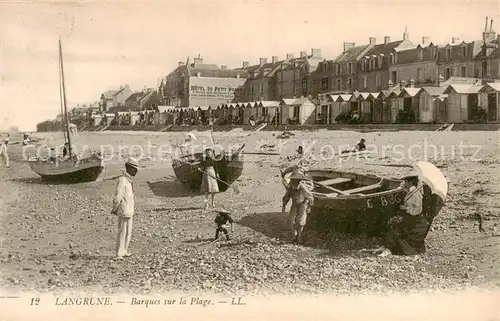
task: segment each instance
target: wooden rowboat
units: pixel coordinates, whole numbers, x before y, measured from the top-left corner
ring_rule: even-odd
[[[198,165],[205,155],[201,153],[188,154],[172,160],[172,166],[177,180],[191,191],[196,192],[200,191],[203,173],[197,170]],[[239,153],[232,154],[222,153],[215,156],[218,173],[220,180],[227,183],[227,185],[218,181],[219,191],[224,192],[228,189],[230,185],[236,181],[242,174],[243,170],[243,156]]]
[[[74,183],[95,181],[103,171],[104,165],[101,158],[94,154],[90,156],[80,159],[43,159],[39,158],[28,162],[30,168],[42,178],[42,180],[47,181],[63,183]]]
[[[402,180],[390,178],[382,178],[377,176],[330,170],[311,169],[305,172],[314,182],[313,194],[315,198],[310,217],[322,227],[333,228],[352,233],[365,232],[374,235],[379,235],[385,230],[388,219],[396,214],[406,194],[400,186]],[[283,184],[286,188],[290,181],[286,176],[283,180]]]

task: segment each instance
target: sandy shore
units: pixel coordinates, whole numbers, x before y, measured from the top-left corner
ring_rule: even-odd
[[[226,147],[246,143],[245,152],[258,152],[263,144],[275,145],[267,151],[279,152],[281,156],[246,155],[244,173],[237,183],[241,193],[236,195],[230,190],[217,196],[216,202],[232,211],[237,222],[235,235],[231,242],[209,244],[199,241],[214,237],[213,213],[202,212],[203,197],[189,193],[175,180],[167,152],[159,148],[182,142],[186,133],[110,132],[80,133],[73,141],[76,147],[98,150],[104,145],[112,146],[104,173],[98,181],[74,185],[44,185],[23,161],[23,151],[20,145],[9,146],[13,163],[10,169],[1,168],[2,248],[2,286],[13,291],[37,291],[41,292],[78,291],[153,293],[175,290],[191,293],[209,291],[226,295],[268,293],[364,293],[480,287],[497,287],[499,278],[497,262],[500,238],[492,236],[494,223],[498,223],[500,214],[499,181],[499,132],[399,132],[367,133],[332,131],[295,132],[291,139],[277,140],[278,132],[260,132],[248,136],[248,132],[236,131],[214,134],[215,141]],[[449,200],[436,220],[427,240],[430,246],[427,254],[417,257],[375,257],[359,254],[361,248],[374,246],[377,240],[362,238],[353,239],[337,234],[321,235],[310,229],[304,246],[291,245],[285,218],[280,212],[283,189],[277,168],[287,155],[291,155],[300,143],[316,157],[317,166],[395,177],[407,174],[409,169],[369,165],[368,162],[391,162],[410,163],[414,160],[427,158],[444,167],[443,171],[449,181]],[[131,246],[134,256],[124,262],[112,262],[116,228],[115,217],[109,214],[114,188],[123,163],[118,156],[137,155],[138,151],[117,151],[119,146],[142,146],[143,155],[136,185],[137,213]],[[355,145],[360,138],[365,138],[368,147],[378,152],[373,159],[340,159],[330,152]],[[61,133],[42,133],[33,135],[42,139],[36,146],[55,146],[63,141]],[[480,233],[471,216],[478,211],[484,216],[486,233]],[[198,132],[198,143],[210,142],[210,132]]]

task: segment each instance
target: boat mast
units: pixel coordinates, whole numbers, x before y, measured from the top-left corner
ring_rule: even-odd
[[[60,100],[61,114],[61,121],[63,136],[65,144],[67,143],[66,132],[64,125],[64,118],[63,99],[62,82],[61,63],[61,57],[60,54],[58,58],[59,64],[59,69],[58,67],[59,73]]]
[[[64,73],[63,65],[62,50],[61,41],[59,37],[59,50],[60,62],[62,81],[62,87],[64,106],[64,119],[65,123],[68,147],[69,157],[71,160],[72,156],[72,149],[70,137],[69,126],[69,121],[67,111],[67,103],[65,90]]]

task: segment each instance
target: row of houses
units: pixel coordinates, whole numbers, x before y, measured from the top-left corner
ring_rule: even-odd
[[[493,29],[493,21],[487,17],[481,39],[470,41],[461,41],[455,36],[445,45],[434,44],[426,35],[417,43],[410,40],[409,31],[405,29],[401,39],[393,40],[386,35],[381,43],[374,37],[369,37],[366,44],[344,42],[342,52],[334,60],[323,57],[321,49],[312,48],[310,52],[301,51],[298,56],[288,52],[284,57],[274,56],[270,58],[262,57],[253,65],[244,60],[239,68],[230,69],[226,66],[208,63],[200,56],[178,63],[177,67],[166,76],[158,80],[158,87],[134,91],[127,84],[102,93],[97,103],[88,108],[78,107],[72,110],[73,118],[84,114],[107,113],[108,115],[149,110],[160,111],[158,106],[189,107],[195,110],[233,104],[244,104],[260,102],[308,101],[316,105],[322,122],[333,123],[339,110],[345,110],[348,102],[354,111],[356,106],[361,106],[360,115],[364,122],[395,122],[400,110],[413,110],[415,122],[441,122],[452,114],[442,111],[449,103],[445,91],[451,85],[457,85],[456,90],[469,85],[472,91],[487,83],[500,82],[500,37]],[[487,110],[488,121],[497,122],[498,99],[494,109],[491,105],[494,100],[486,100],[485,95],[478,95],[477,106]],[[410,103],[416,106],[417,91],[421,100],[419,108],[407,109]],[[424,92],[433,97],[432,103],[423,98]],[[434,116],[430,117],[426,108],[431,108]],[[455,116],[445,121],[458,121]],[[474,100],[467,105],[477,105]],[[304,118],[295,115],[291,118]]]
[[[179,62],[177,68],[161,79],[158,92],[162,104],[180,107],[213,106],[225,103],[264,101],[275,101],[305,97],[317,99],[323,94],[348,94],[356,92],[372,92],[389,91],[404,87],[446,87],[452,79],[465,78],[472,78],[477,85],[500,81],[500,37],[493,29],[493,20],[486,19],[485,27],[481,38],[473,41],[462,41],[457,37],[453,37],[450,43],[440,45],[433,43],[429,37],[424,37],[418,42],[411,42],[409,32],[405,29],[402,38],[394,41],[387,35],[380,44],[375,37],[369,37],[366,44],[343,42],[343,51],[334,60],[323,57],[321,49],[312,48],[310,52],[301,51],[298,57],[291,53],[286,54],[284,58],[273,56],[269,59],[264,57],[260,58],[258,64],[251,65],[248,61],[243,61],[241,67],[233,69],[204,62],[200,55],[192,60],[188,58],[186,62]]]
[[[203,120],[198,124],[208,124],[209,120],[222,121],[218,124],[233,124],[246,125],[258,123],[310,125],[315,124],[332,124],[346,122],[346,118],[340,116],[348,114],[353,123],[398,123],[398,117],[403,113],[411,114],[415,123],[462,123],[482,121],[489,122],[497,122],[500,116],[500,111],[498,107],[500,100],[500,83],[488,83],[481,86],[470,84],[452,84],[440,87],[404,87],[394,90],[385,90],[378,92],[355,92],[351,94],[320,94],[319,105],[309,98],[287,99],[282,99],[278,101],[266,101],[225,103],[213,106],[209,105],[193,107],[159,106],[155,112],[151,111],[154,125],[183,124],[175,120],[198,119]],[[141,112],[130,112],[106,113],[94,116],[95,125],[101,123],[103,116],[106,120],[109,125],[116,117],[125,116],[131,118],[131,124],[135,124],[141,116]],[[223,121],[231,118],[233,123]]]

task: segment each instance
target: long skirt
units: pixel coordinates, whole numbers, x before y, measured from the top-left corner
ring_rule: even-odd
[[[404,217],[403,222],[389,222],[389,229],[386,240],[388,246],[393,254],[398,255],[413,255],[423,253],[426,251],[425,244],[425,240],[429,225],[428,221],[422,215],[410,216],[406,214]]]
[[[219,192],[218,181],[214,178],[212,177],[217,177],[215,172],[214,167],[210,166],[204,169],[205,173],[203,173],[201,187],[200,191],[206,193],[217,193]],[[211,175],[210,176],[206,174],[207,173]]]

